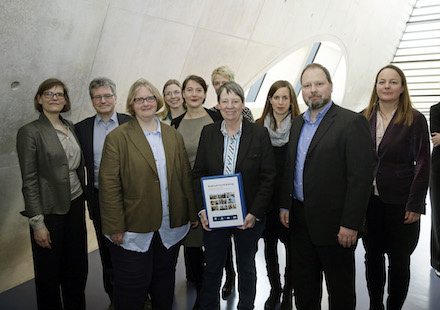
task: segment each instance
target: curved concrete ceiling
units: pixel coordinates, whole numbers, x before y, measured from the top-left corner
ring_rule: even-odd
[[[15,149],[15,137],[19,127],[37,118],[32,102],[38,85],[48,77],[58,77],[68,85],[72,101],[72,111],[64,115],[74,123],[94,113],[86,90],[91,79],[98,76],[112,77],[118,87],[118,111],[124,111],[126,94],[131,84],[140,77],[146,78],[160,89],[166,80],[173,78],[182,80],[189,74],[199,74],[209,82],[211,69],[227,63],[236,73],[236,79],[244,88],[248,88],[260,76],[279,61],[300,47],[321,40],[333,41],[343,48],[347,63],[347,85],[343,105],[354,108],[367,104],[377,69],[390,62],[415,0],[341,0],[337,1],[325,0],[225,0],[221,1],[199,0],[125,0],[55,0],[51,1],[3,0],[0,4],[0,70],[1,114],[0,131],[1,159],[0,189],[2,198],[0,204],[0,241],[9,251],[0,251],[0,292],[32,276],[28,223],[18,212],[24,208],[21,193],[21,181]]]

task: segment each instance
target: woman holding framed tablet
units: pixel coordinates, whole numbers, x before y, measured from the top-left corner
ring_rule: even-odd
[[[204,231],[205,259],[206,263],[200,299],[200,309],[217,309],[219,302],[219,293],[223,268],[225,264],[229,239],[233,235],[237,253],[239,293],[239,309],[253,309],[256,291],[256,280],[255,257],[258,241],[264,228],[265,216],[269,208],[276,174],[274,158],[267,129],[244,120],[241,113],[244,106],[244,93],[241,87],[235,82],[228,82],[221,86],[218,93],[218,99],[220,110],[224,121],[205,126],[202,132],[193,171],[193,175],[196,204]],[[242,226],[217,229],[210,229],[204,205],[200,178],[208,176],[220,176],[240,173],[242,177],[244,198],[247,210]]]

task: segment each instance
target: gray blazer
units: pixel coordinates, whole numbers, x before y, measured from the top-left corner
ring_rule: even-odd
[[[21,212],[23,216],[32,217],[39,214],[57,214],[62,215],[67,213],[70,208],[71,199],[69,173],[67,157],[54,128],[43,112],[38,119],[20,128],[17,135],[17,150],[23,183],[22,190],[25,202],[25,211]],[[84,159],[82,155],[80,166],[76,170],[84,191]],[[68,126],[73,133],[75,132],[73,124],[69,121],[65,120],[60,116],[61,121]]]

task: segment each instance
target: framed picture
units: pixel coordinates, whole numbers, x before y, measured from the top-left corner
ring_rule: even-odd
[[[233,174],[231,175],[222,175],[205,177],[201,178],[202,191],[207,218],[209,223],[208,226],[211,229],[237,227],[242,226],[247,213],[244,199],[244,195],[241,174]]]

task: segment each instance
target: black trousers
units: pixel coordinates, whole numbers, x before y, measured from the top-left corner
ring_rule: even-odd
[[[226,261],[227,251],[232,235],[234,236],[235,250],[237,258],[238,282],[239,299],[238,306],[238,310],[247,310],[254,309],[254,304],[256,292],[256,278],[255,255],[257,251],[257,244],[265,225],[265,221],[256,222],[254,227],[250,229],[242,230],[235,228],[230,228],[214,229],[211,231],[204,231],[205,257],[206,266],[204,271],[200,302],[200,309],[207,310],[217,309],[219,301],[219,294],[223,269]]]
[[[103,279],[104,289],[109,297],[111,302],[113,301],[113,289],[114,281],[113,270],[110,253],[108,248],[106,244],[106,237],[102,233],[102,228],[100,211],[99,198],[99,193],[97,189],[95,189],[92,195],[87,202],[90,217],[93,222],[95,230],[102,265]]]
[[[281,293],[281,285],[279,265],[278,252],[277,245],[278,247],[278,240],[281,240],[285,247],[286,255],[285,281],[284,290],[285,291],[291,290],[292,286],[291,281],[292,277],[288,276],[290,268],[289,238],[289,230],[281,224],[278,209],[277,209],[267,214],[266,219],[266,226],[263,232],[263,238],[265,246],[264,251],[266,263],[266,267],[269,280],[272,289],[279,290]]]
[[[304,207],[301,202],[294,200],[291,214],[290,225],[290,244],[292,279],[293,287],[295,295],[295,303],[298,310],[321,310],[323,272],[325,276],[329,298],[329,309],[336,310],[355,309],[356,300],[355,291],[355,270],[354,253],[355,247],[345,248],[339,245],[329,246],[317,246],[313,244],[310,238],[304,212]]]
[[[155,232],[151,242],[150,248],[144,253],[126,250],[124,248],[115,245],[107,239],[106,241],[109,248],[112,260],[114,273],[114,305],[116,310],[138,310],[143,309],[144,304],[147,293],[151,295],[152,307],[156,310],[171,310],[174,296],[175,278],[175,272],[177,261],[178,253],[181,242],[167,249],[162,243],[159,233]]]
[[[363,237],[363,242],[366,252],[365,256],[367,287],[368,287],[370,299],[370,309],[384,309],[383,300],[386,275],[385,266],[385,254],[387,254],[389,263],[388,274],[388,288],[387,309],[392,310],[401,309],[407,295],[410,277],[410,256],[413,252],[418,242],[420,227],[420,221],[410,224],[404,224],[405,205],[387,204],[383,202],[376,196],[371,196],[367,212],[367,235]]]
[[[430,186],[431,210],[431,265],[435,270],[440,270],[440,172],[435,171],[434,168],[431,171]]]
[[[68,213],[64,215],[57,215],[53,214],[45,215],[45,224],[50,234],[52,249],[45,248],[41,247],[35,242],[31,228],[31,240],[34,263],[35,279],[38,310],[52,309],[57,310],[80,310],[85,309],[85,288],[86,284],[88,267],[87,262],[87,242],[85,220],[85,214],[84,195],[72,201],[70,209]]]

